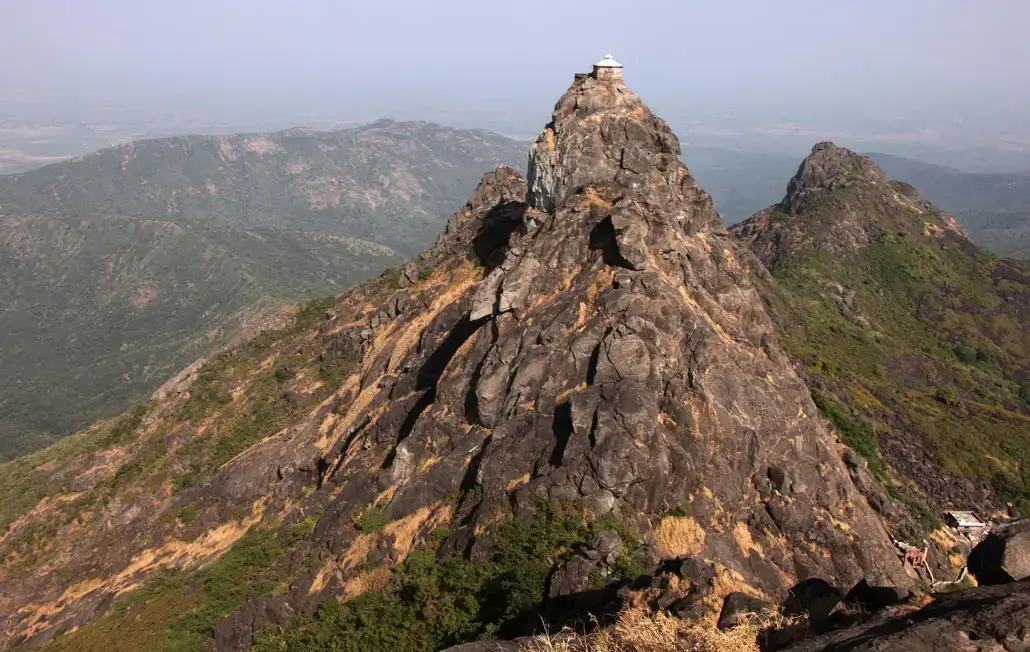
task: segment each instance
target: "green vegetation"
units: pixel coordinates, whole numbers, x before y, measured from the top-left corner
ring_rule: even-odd
[[[778,283],[767,292],[778,316],[782,345],[803,367],[819,409],[833,422],[845,443],[869,460],[871,470],[883,480],[888,474],[878,442],[887,436],[924,443],[944,468],[956,475],[978,477],[992,484],[1003,501],[1030,498],[1030,417],[1025,387],[1030,374],[1030,336],[1024,326],[1030,318],[1030,269],[985,252],[922,236],[923,223],[937,220],[932,211],[917,215],[901,212],[881,220],[892,228],[848,258],[808,249],[796,250],[778,260],[773,271]],[[846,190],[833,194],[801,219],[810,231],[837,228],[844,207],[874,215],[881,209],[858,191]],[[886,460],[904,477],[918,481],[922,471],[908,458]],[[935,519],[925,505],[912,510],[926,524]],[[855,294],[850,306],[832,282]]]
[[[199,470],[190,470],[192,471],[184,475],[174,476],[171,483],[172,492],[175,493],[185,490],[196,485],[199,478]]]
[[[183,525],[188,525],[196,519],[198,515],[197,509],[192,505],[187,505],[178,511],[177,518]]]
[[[402,260],[395,252],[373,243],[295,233],[242,231],[208,225],[109,218],[95,219],[77,215],[73,222],[60,217],[0,217],[0,303],[8,308],[0,312],[0,368],[10,371],[0,378],[0,461],[34,450],[95,421],[114,415],[198,358],[225,343],[246,324],[278,310],[294,299],[339,292]]]
[[[167,400],[151,417],[151,405],[138,405],[120,417],[62,441],[40,452],[0,466],[0,534],[6,535],[0,545],[0,557],[9,568],[29,572],[61,552],[62,527],[75,523],[86,527],[74,536],[85,537],[91,520],[105,517],[104,507],[113,501],[149,501],[170,483],[172,493],[179,494],[208,481],[217,469],[266,437],[272,436],[324,399],[347,377],[357,360],[340,356],[326,362],[317,353],[327,342],[311,328],[336,301],[322,298],[299,307],[303,319],[280,330],[267,332],[210,360],[199,370],[184,399]],[[187,527],[199,516],[193,506],[183,501],[167,520]]]
[[[283,652],[291,650],[357,652],[429,652],[466,641],[495,634],[516,623],[539,628],[547,579],[553,567],[592,539],[600,530],[615,529],[624,537],[631,551],[637,547],[636,530],[613,515],[589,524],[583,517],[581,508],[553,503],[541,507],[532,520],[507,522],[488,533],[495,546],[489,560],[472,561],[457,555],[440,556],[437,550],[423,548],[414,552],[393,571],[385,588],[368,592],[342,605],[332,599],[323,603],[315,615],[299,619],[287,630],[272,629],[256,637],[254,652]],[[621,560],[616,577],[636,577],[645,565],[631,557]],[[447,534],[443,532],[433,538],[440,540]]]
[[[886,466],[880,454],[877,434],[875,428],[862,418],[851,414],[842,406],[817,390],[811,390],[812,398],[816,405],[825,416],[832,421],[845,444],[864,457],[869,463],[870,470],[881,479],[886,478],[888,474]]]
[[[256,526],[250,529],[220,558],[197,572],[186,574],[170,571],[118,602],[104,617],[73,633],[60,637],[42,649],[51,652],[136,652],[140,650],[159,652],[201,652],[217,621],[258,596],[279,594],[287,588],[288,573],[276,565],[314,525],[317,519],[311,517],[296,525],[274,529]],[[125,626],[125,620],[132,620],[132,626]]]
[[[389,522],[384,515],[381,510],[374,508],[369,508],[359,516],[354,526],[360,531],[366,533],[377,533],[383,530]]]
[[[958,406],[960,403],[957,392],[953,387],[948,386],[944,386],[937,389],[934,394],[935,399],[947,406]]]
[[[909,159],[882,154],[872,154],[873,159],[881,165],[890,178],[905,180],[916,187],[928,199],[943,209],[955,215],[979,245],[1005,256],[1030,259],[1030,206],[1026,201],[1030,188],[1030,175],[1023,173],[970,173]]]
[[[276,341],[276,349],[288,349],[292,339],[317,325],[334,302],[326,298],[304,304],[299,311],[300,318],[293,327],[266,335],[233,352],[224,354],[207,363],[199,372],[181,412],[181,418],[196,421],[214,416],[214,420],[200,436],[192,438],[179,454],[188,464],[190,471],[172,478],[172,491],[179,492],[194,486],[204,472],[216,469],[246,450],[262,439],[278,432],[297,416],[322,400],[341,382],[356,361],[337,360],[329,364],[297,355],[280,356],[270,369],[261,369],[261,363],[271,352],[269,347]],[[313,393],[297,394],[290,386],[301,373],[323,381],[323,386]],[[240,395],[234,402],[233,391]]]
[[[335,303],[335,297],[326,297],[312,300],[301,305],[296,314],[295,321],[298,327],[304,329],[311,329],[316,328],[324,321],[326,313]]]
[[[149,405],[138,405],[112,423],[102,425],[92,430],[63,440],[47,449],[11,462],[0,464],[0,535],[6,533],[11,524],[30,510],[44,498],[70,492],[70,487],[77,474],[71,470],[60,472],[51,469],[61,469],[72,460],[80,459],[83,466],[89,464],[97,453],[133,441],[149,409]],[[110,484],[116,484],[142,469],[149,460],[137,460],[134,464],[121,466]],[[99,487],[97,491],[87,494],[86,498],[93,499],[103,487]],[[76,501],[68,506],[69,511],[83,503]]]
[[[530,519],[504,522],[487,531],[494,547],[488,559],[473,561],[457,554],[440,555],[449,530],[443,526],[432,532],[426,545],[412,552],[390,575],[385,587],[367,592],[343,605],[330,598],[312,616],[299,618],[288,630],[273,628],[256,637],[255,652],[278,650],[388,651],[432,651],[448,645],[505,632],[505,628],[539,627],[544,611],[547,578],[558,564],[580,551],[602,531],[617,531],[627,552],[617,563],[614,575],[602,581],[636,577],[651,568],[639,550],[639,536],[634,526],[614,513],[589,523],[578,505],[551,503],[542,506]],[[59,637],[42,649],[46,652],[132,652],[147,650],[158,652],[200,652],[218,620],[257,597],[279,595],[288,589],[289,571],[281,561],[318,521],[314,515],[292,526],[253,526],[220,558],[192,574],[169,571],[117,602],[105,616],[85,627]],[[184,508],[176,517],[184,522],[197,516]]]

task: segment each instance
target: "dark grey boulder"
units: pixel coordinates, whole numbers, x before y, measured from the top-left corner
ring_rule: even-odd
[[[978,583],[982,585],[1001,584],[1030,579],[1030,519],[1022,519],[1012,523],[996,526],[973,550],[968,559],[968,569],[976,578]]]
[[[845,604],[863,609],[867,611],[876,611],[907,602],[912,597],[912,593],[906,589],[889,586],[873,586],[864,578],[847,593],[843,600]]]
[[[783,603],[783,611],[785,615],[807,615],[811,622],[820,623],[825,621],[833,610],[841,601],[842,595],[839,590],[821,578],[810,578],[799,583],[790,589],[787,599]]]
[[[726,629],[738,626],[744,623],[749,616],[763,616],[774,612],[772,605],[767,601],[739,592],[733,592],[725,597],[717,625],[718,629]]]

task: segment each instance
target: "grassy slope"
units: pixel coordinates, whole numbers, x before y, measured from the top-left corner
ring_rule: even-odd
[[[991,485],[1002,500],[1030,500],[1030,333],[1024,327],[1030,315],[1030,269],[951,239],[940,240],[912,232],[889,231],[848,259],[812,251],[800,252],[773,270],[779,286],[769,293],[781,326],[781,340],[788,352],[800,362],[809,384],[824,395],[822,408],[833,416],[842,435],[853,447],[871,457],[876,471],[876,439],[888,462],[905,478],[913,480],[936,502],[962,501],[963,491],[941,493],[926,472],[930,470],[910,445],[920,441],[933,458],[955,476],[975,478]],[[831,228],[837,218],[831,208],[803,216],[813,228]],[[832,287],[832,281],[854,291],[857,311],[848,308]]]
[[[225,228],[160,221],[113,219],[74,222],[45,217],[0,217],[0,333],[0,364],[6,372],[0,377],[0,459],[9,458],[118,411],[218,344],[223,343],[248,319],[278,308],[285,299],[328,294],[363,280],[401,259],[386,247],[347,238],[254,230],[249,232]]]
[[[159,545],[160,541],[194,541],[211,529],[211,521],[243,523],[249,516],[247,508],[214,514],[204,511],[204,485],[218,467],[259,441],[300,419],[333,392],[354,364],[348,359],[323,360],[317,353],[318,325],[332,301],[315,300],[299,307],[294,323],[229,349],[202,367],[188,394],[134,407],[118,418],[103,422],[37,453],[0,465],[0,583],[27,574],[47,574],[74,584],[102,574],[107,557],[117,558],[140,539]],[[283,510],[269,513],[211,565],[187,574],[169,568],[120,602],[107,617],[52,646],[55,650],[201,650],[215,620],[256,596],[284,592],[288,576],[274,566],[314,524],[317,514]],[[145,532],[119,531],[104,524],[118,505],[129,504],[155,511]],[[70,551],[92,549],[96,558],[69,559]],[[395,272],[375,286],[392,287],[399,274]]]

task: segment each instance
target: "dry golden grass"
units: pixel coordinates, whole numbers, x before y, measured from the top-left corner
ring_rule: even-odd
[[[765,624],[756,618],[735,628],[723,631],[687,622],[662,612],[651,612],[642,607],[633,607],[621,613],[615,625],[589,635],[579,635],[566,632],[553,636],[540,636],[522,648],[523,652],[759,652],[758,637]]]
[[[763,547],[758,543],[754,541],[751,535],[750,529],[746,523],[739,521],[733,525],[733,535],[738,545],[743,553],[748,554],[754,550],[763,560],[765,556]]]
[[[379,566],[369,571],[363,572],[345,582],[343,592],[343,601],[346,602],[362,595],[367,592],[384,588],[389,581],[391,569],[386,566]]]
[[[451,505],[442,503],[438,503],[423,507],[403,518],[392,522],[384,528],[383,535],[393,537],[391,549],[396,563],[401,563],[408,555],[415,546],[417,535],[424,531],[431,531],[436,527],[450,521],[452,513]]]
[[[561,404],[566,402],[571,399],[572,395],[587,388],[586,382],[582,382],[574,387],[566,390],[557,395],[555,398],[557,404]]]
[[[509,493],[519,486],[528,483],[531,479],[531,474],[528,472],[521,476],[512,480],[506,486],[505,490]]]
[[[555,132],[551,129],[546,129],[543,134],[544,138],[543,143],[546,148],[550,150],[555,150]]]
[[[705,533],[698,523],[691,517],[681,517],[669,516],[662,519],[654,533],[662,558],[671,558],[690,555],[696,555],[703,551],[705,543]]]

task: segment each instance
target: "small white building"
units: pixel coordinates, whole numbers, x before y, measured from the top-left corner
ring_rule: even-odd
[[[971,544],[976,545],[986,536],[990,529],[990,524],[983,521],[973,512],[967,511],[950,511],[945,513],[945,522],[958,534],[963,536],[969,540]]]
[[[968,511],[950,511],[945,514],[945,519],[948,525],[956,529],[982,529],[987,527],[987,524],[982,521],[975,513]]]
[[[623,65],[617,61],[609,54],[599,61],[593,64],[593,78],[600,80],[622,80],[623,76]]]

